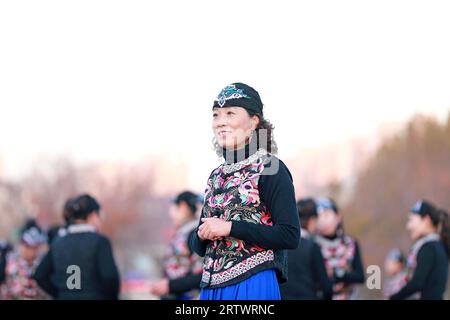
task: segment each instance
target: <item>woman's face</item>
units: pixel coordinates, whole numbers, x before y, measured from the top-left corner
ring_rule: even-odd
[[[231,149],[239,149],[245,146],[252,131],[256,129],[259,120],[257,116],[253,116],[251,117],[245,109],[241,107],[225,107],[223,108],[215,108],[213,111],[213,119],[212,126],[215,137],[218,143],[222,148]]]
[[[41,250],[41,246],[31,246],[25,243],[21,243],[20,248],[20,253],[23,259],[29,263],[30,264],[37,258]]]
[[[403,264],[400,262],[391,259],[385,259],[384,270],[387,276],[393,276],[397,274],[403,270]]]
[[[185,202],[181,202],[178,204],[174,203],[170,206],[169,213],[173,223],[178,227],[182,225],[186,220],[188,220],[191,215],[190,210],[188,206]]]
[[[427,216],[422,217],[418,214],[411,213],[408,218],[407,225],[406,223],[406,228],[408,231],[412,240],[416,240],[425,235],[431,232],[432,232],[432,226],[430,218]]]
[[[307,231],[311,233],[316,233],[317,231],[317,218],[312,217],[312,218],[309,219],[307,225]]]
[[[331,210],[323,210],[325,211],[321,211],[318,215],[317,224],[317,229],[320,234],[324,236],[331,236],[335,234],[337,229],[337,227],[341,219],[340,215]]]

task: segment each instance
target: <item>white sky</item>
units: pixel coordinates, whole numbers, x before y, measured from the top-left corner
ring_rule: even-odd
[[[94,160],[136,161],[150,154],[167,154],[171,159],[186,158],[196,179],[204,181],[216,162],[215,154],[210,150],[211,102],[223,86],[234,81],[246,82],[258,90],[263,100],[267,117],[274,123],[281,156],[287,156],[302,148],[315,147],[341,141],[371,132],[384,122],[404,121],[417,112],[433,114],[443,118],[450,108],[450,1],[255,1],[110,1],[15,1],[0,1],[0,154],[4,175],[14,177],[24,173],[38,157],[66,155],[82,162]]]

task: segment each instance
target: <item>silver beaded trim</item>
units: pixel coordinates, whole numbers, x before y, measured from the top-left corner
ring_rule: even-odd
[[[268,154],[267,150],[260,148],[259,150],[252,155],[248,157],[248,158],[236,163],[230,164],[223,164],[223,168],[222,169],[225,174],[228,174],[232,172],[237,171],[246,166],[254,162],[261,157],[267,154]]]

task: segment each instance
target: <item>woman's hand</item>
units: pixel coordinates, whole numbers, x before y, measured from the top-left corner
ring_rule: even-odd
[[[344,287],[344,283],[340,282],[333,285],[333,292],[337,293],[341,291]]]
[[[166,295],[169,294],[169,279],[168,281],[167,277],[156,282],[151,285],[150,291],[153,295],[160,296]]]
[[[201,220],[203,223],[199,226],[198,235],[200,239],[205,240],[211,240],[213,241],[225,237],[229,236],[231,230],[232,222],[230,221],[225,221],[221,219],[217,218],[202,218]]]
[[[333,279],[334,277],[334,270],[332,266],[331,268],[331,266],[327,264],[325,265],[327,274],[329,279]]]

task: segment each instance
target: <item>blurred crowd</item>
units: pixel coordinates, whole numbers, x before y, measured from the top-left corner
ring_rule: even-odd
[[[83,194],[76,197],[68,199],[62,209],[63,225],[54,226],[44,231],[34,219],[27,219],[20,230],[18,243],[11,243],[4,240],[0,241],[0,299],[120,299],[127,290],[132,291],[133,285],[121,279],[115,260],[111,243],[101,232],[103,213],[99,202],[89,194]],[[336,202],[330,198],[303,198],[296,203],[301,227],[301,239],[297,249],[288,251],[288,282],[280,284],[281,298],[291,300],[304,299],[345,300],[358,298],[358,286],[364,284],[366,278],[361,246],[358,240],[345,232],[343,216]],[[443,299],[448,277],[449,229],[448,213],[426,200],[420,200],[410,208],[406,228],[413,244],[407,255],[395,247],[387,253],[383,269],[382,293],[385,299]],[[166,251],[160,280],[147,281],[137,289],[161,299],[191,300],[199,298],[203,261],[189,246],[189,237],[198,230],[200,213],[203,201],[202,196],[190,191],[184,191],[172,199],[168,215],[173,223],[175,231]]]

